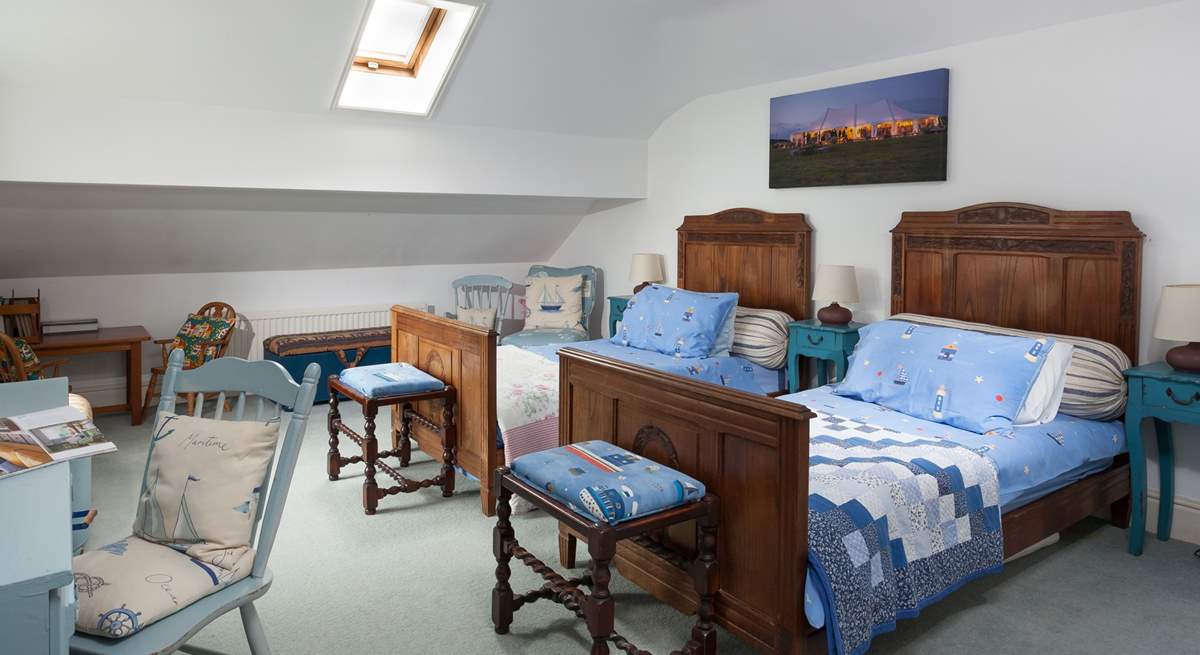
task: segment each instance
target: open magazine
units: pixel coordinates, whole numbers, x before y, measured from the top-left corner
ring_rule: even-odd
[[[101,432],[80,410],[67,406],[8,417],[0,417],[0,476],[45,465],[50,463],[115,451],[116,447]]]

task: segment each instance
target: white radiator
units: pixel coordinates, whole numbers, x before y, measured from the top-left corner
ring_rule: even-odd
[[[253,360],[263,359],[263,339],[278,335],[390,326],[390,304],[378,305],[350,306],[289,310],[250,312],[239,315],[239,321],[232,337],[228,354]],[[399,303],[427,310],[424,305],[416,303]]]

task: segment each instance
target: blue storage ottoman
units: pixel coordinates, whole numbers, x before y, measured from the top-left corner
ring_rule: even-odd
[[[312,362],[319,364],[323,373],[339,375],[344,369],[391,362],[390,346],[391,336],[389,327],[377,327],[301,334],[279,335],[263,340],[264,359],[280,363],[294,379],[302,379],[305,367]],[[327,402],[329,398],[327,385],[321,384],[317,388],[314,402]]]

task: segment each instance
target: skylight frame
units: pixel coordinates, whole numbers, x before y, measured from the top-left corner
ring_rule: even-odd
[[[463,6],[473,8],[461,31],[461,35],[452,46],[444,72],[434,86],[427,108],[423,111],[415,111],[375,106],[362,106],[351,103],[343,104],[342,100],[352,74],[378,74],[379,71],[366,72],[355,68],[355,60],[358,56],[359,45],[377,0],[370,0],[365,8],[353,40],[353,44],[331,103],[333,111],[363,111],[375,113],[387,113],[429,118],[434,115],[447,82],[454,73],[478,22],[487,5],[487,0],[407,0],[415,3],[442,9],[448,12],[461,12]],[[436,41],[436,33],[428,41],[419,63],[425,63],[425,56]],[[412,75],[389,75],[385,73],[379,77],[391,77],[395,79],[416,79],[419,70]],[[446,33],[444,15],[438,27],[438,33]]]
[[[351,68],[355,71],[377,74],[382,74],[417,77],[420,67],[446,15],[446,10],[441,7],[431,6],[426,22],[413,48],[412,54],[405,62],[385,57],[367,57],[362,55],[360,50],[357,46],[353,54]],[[365,19],[356,42],[356,47],[361,40],[366,27]]]

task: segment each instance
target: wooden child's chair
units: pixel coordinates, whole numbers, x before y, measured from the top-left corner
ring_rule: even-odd
[[[235,398],[234,420],[266,421],[269,417],[281,417],[283,408],[291,408],[291,416],[277,450],[276,466],[267,468],[261,493],[268,499],[255,515],[250,544],[256,551],[249,576],[203,598],[127,637],[116,639],[77,633],[70,640],[70,653],[125,655],[186,651],[185,643],[210,622],[234,608],[239,609],[251,652],[255,655],[267,655],[270,650],[254,601],[266,594],[274,578],[267,565],[277,533],[311,408],[320,371],[320,366],[312,362],[306,369],[301,383],[297,384],[278,363],[267,361],[249,361],[232,357],[215,360],[193,370],[184,370],[184,351],[175,349],[170,356],[163,383],[163,392],[158,408],[159,414],[175,412],[177,394],[194,394],[198,397],[191,415],[201,416],[205,391],[219,389],[212,419],[223,419],[227,391]],[[257,406],[254,414],[245,417],[245,411],[252,402]],[[145,492],[147,481],[144,474],[140,496]],[[152,440],[147,458],[148,464],[154,448]]]
[[[6,334],[0,333],[0,383],[7,382],[15,382],[56,377],[60,377],[60,367],[68,361],[65,359],[56,359],[43,362],[38,357],[32,347],[23,339],[14,339]]]
[[[156,385],[165,372],[168,365],[168,356],[173,349],[180,348],[184,353],[183,370],[195,369],[207,362],[224,356],[228,347],[238,319],[236,311],[229,304],[214,301],[204,305],[184,322],[176,336],[153,341],[161,347],[162,365],[151,369],[151,375],[142,409],[143,422],[152,404]],[[188,413],[192,413],[195,393],[187,395]]]

